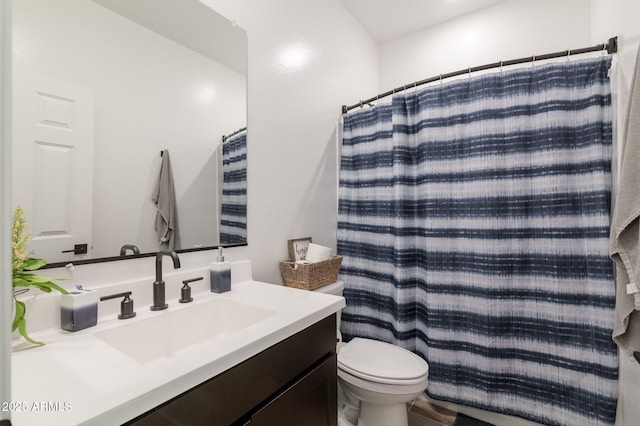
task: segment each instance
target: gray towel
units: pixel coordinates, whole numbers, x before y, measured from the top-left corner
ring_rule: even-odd
[[[173,250],[178,248],[178,237],[175,190],[170,158],[168,150],[162,151],[162,161],[159,176],[153,193],[152,200],[156,206],[157,210],[154,227],[159,239],[159,249],[163,249]]]
[[[640,293],[629,293],[628,289],[633,292],[635,287],[640,288],[640,69],[640,51],[633,76],[626,126],[620,178],[611,228],[610,241],[610,255],[616,265],[616,301],[613,339],[625,353],[632,357],[634,351],[640,351],[640,312],[636,310],[636,297],[640,306]]]

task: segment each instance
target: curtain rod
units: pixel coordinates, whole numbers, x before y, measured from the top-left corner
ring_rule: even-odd
[[[467,68],[417,81],[411,84],[396,88],[350,106],[342,105],[342,114],[346,114],[349,110],[369,104],[380,99],[410,88],[437,81],[457,76],[490,69],[519,64],[533,62],[537,60],[544,60],[605,50],[610,54],[617,52],[617,37],[611,37],[607,43],[584,48],[568,50],[540,55],[536,55],[509,60],[496,62],[478,66]]]
[[[228,139],[248,129],[246,128],[248,127],[244,127],[237,130],[226,136],[222,136],[222,141],[223,143]]]

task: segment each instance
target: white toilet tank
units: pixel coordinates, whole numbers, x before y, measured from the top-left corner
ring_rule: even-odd
[[[328,284],[324,286],[318,288],[312,291],[316,292],[334,295],[339,296],[343,296],[344,285],[343,281],[339,280],[334,283]],[[341,310],[336,313],[337,330],[339,334],[340,331]]]

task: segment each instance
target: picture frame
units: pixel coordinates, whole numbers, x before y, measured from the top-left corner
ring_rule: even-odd
[[[310,243],[312,242],[312,237],[303,237],[305,238],[300,238],[288,240],[288,245],[289,259],[294,262],[300,260],[304,260]]]

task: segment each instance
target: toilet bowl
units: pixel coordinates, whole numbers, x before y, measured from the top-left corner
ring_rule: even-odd
[[[428,364],[419,356],[403,348],[389,343],[363,338],[355,338],[345,344],[339,343],[338,360],[338,380],[343,392],[348,399],[359,406],[357,426],[406,426],[408,422],[406,404],[416,398],[426,389],[428,381]],[[343,282],[339,281],[316,290],[322,292],[341,296],[344,287]],[[340,313],[338,313],[338,332],[339,334]]]

